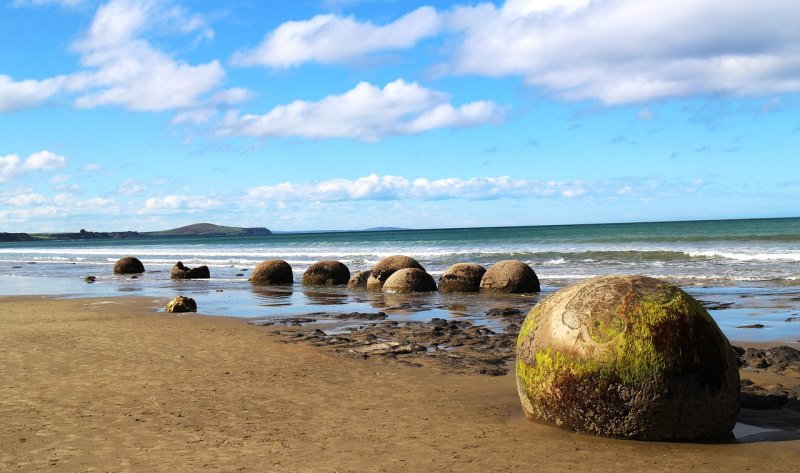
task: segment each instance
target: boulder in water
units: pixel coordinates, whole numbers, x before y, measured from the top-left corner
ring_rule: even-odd
[[[367,281],[371,274],[372,270],[362,270],[352,275],[348,282],[348,289],[367,289]]]
[[[312,264],[304,273],[302,280],[302,285],[307,286],[334,286],[347,284],[350,278],[350,272],[346,265],[338,261],[330,260],[324,260]]]
[[[165,312],[172,313],[176,313],[193,312],[197,311],[197,307],[196,303],[194,299],[181,296],[177,296],[168,302],[165,308]]]
[[[194,268],[189,268],[179,261],[173,266],[171,273],[171,279],[206,279],[210,278],[210,272],[208,267],[204,265]]]
[[[483,276],[480,283],[480,293],[496,293],[500,294],[517,293],[531,293],[540,291],[540,284],[537,275],[529,265],[517,260],[505,260],[492,265]]]
[[[268,286],[269,285],[284,285],[293,283],[293,274],[291,266],[285,260],[276,259],[271,260],[266,260],[258,264],[251,275],[250,280],[252,285]]]
[[[436,291],[436,284],[432,276],[423,270],[416,268],[404,268],[394,272],[386,281],[382,287],[383,292],[396,293],[428,292],[432,291]]]
[[[134,257],[130,256],[126,256],[119,259],[115,264],[113,270],[115,274],[136,274],[145,272],[145,268],[140,260]]]
[[[480,287],[480,282],[486,271],[484,267],[475,263],[458,263],[449,267],[441,276],[439,280],[439,292],[478,292]]]
[[[414,259],[410,257],[402,255],[393,255],[385,258],[379,261],[373,269],[367,281],[367,289],[374,291],[380,291],[387,279],[395,272],[401,269],[408,268],[416,268],[424,271],[424,268]]]

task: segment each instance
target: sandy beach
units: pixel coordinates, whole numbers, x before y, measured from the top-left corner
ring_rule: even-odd
[[[800,417],[795,410],[743,410],[739,420],[752,426],[740,428],[737,442],[703,443],[636,442],[582,436],[528,421],[520,408],[512,374],[501,376],[453,373],[435,364],[418,367],[381,360],[350,358],[306,343],[285,343],[287,337],[271,334],[277,328],[253,326],[240,319],[192,315],[167,315],[155,311],[167,301],[144,298],[62,299],[40,297],[0,297],[0,456],[1,471],[523,471],[791,471],[800,461]],[[769,372],[755,382],[794,385],[798,380]]]

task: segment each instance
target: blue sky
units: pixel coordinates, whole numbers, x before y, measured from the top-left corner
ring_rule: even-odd
[[[359,0],[308,0],[303,2],[136,0],[13,0],[0,3],[0,231],[157,230],[198,222],[288,230],[341,229],[393,226],[414,228],[800,216],[800,1],[731,2],[724,0],[515,0],[491,2]]]

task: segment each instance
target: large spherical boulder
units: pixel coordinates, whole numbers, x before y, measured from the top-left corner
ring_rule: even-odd
[[[416,268],[404,268],[394,272],[385,282],[382,288],[383,292],[394,293],[401,293],[424,292],[436,291],[436,284],[432,276],[423,270]]]
[[[372,270],[362,270],[352,275],[348,282],[347,289],[367,289],[367,280],[371,274]]]
[[[145,268],[140,260],[134,257],[130,256],[125,257],[121,258],[115,263],[113,270],[115,274],[137,274],[145,272]]]
[[[385,258],[379,261],[373,269],[367,281],[367,289],[377,291],[381,289],[388,278],[395,272],[401,269],[408,268],[416,268],[424,271],[424,268],[414,259],[410,257],[402,255],[393,255]]]
[[[266,260],[258,264],[254,269],[251,275],[250,281],[252,285],[266,286],[273,285],[284,285],[293,283],[293,274],[291,266],[285,260],[276,259],[271,260]]]
[[[186,267],[182,262],[178,261],[173,267],[171,271],[171,279],[206,279],[210,278],[210,269],[205,265],[194,268]]]
[[[302,279],[302,285],[307,286],[331,286],[347,284],[350,278],[350,272],[346,265],[338,261],[330,260],[325,260],[312,264],[304,273]]]
[[[478,292],[480,287],[480,282],[486,271],[484,267],[475,263],[458,263],[451,266],[440,276],[439,287],[439,292]]]
[[[196,300],[182,296],[177,296],[168,302],[165,308],[165,312],[172,313],[176,313],[193,312],[197,311]]]
[[[530,418],[584,433],[615,437],[655,440],[712,438],[729,436],[738,415],[740,385],[736,357],[728,341],[700,303],[674,285],[656,279],[640,276],[604,276],[564,288],[544,299],[530,311],[520,331],[516,349],[516,375],[519,394],[525,414]]]
[[[505,260],[492,265],[483,276],[480,283],[480,293],[496,293],[500,294],[517,293],[531,293],[540,291],[540,284],[537,275],[529,265],[517,260]]]

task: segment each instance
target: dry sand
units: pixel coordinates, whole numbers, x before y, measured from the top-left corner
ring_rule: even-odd
[[[800,462],[800,436],[792,420],[782,440],[711,444],[639,442],[605,439],[574,434],[526,420],[519,406],[513,376],[448,375],[432,367],[419,368],[345,358],[303,344],[285,344],[261,327],[250,326],[240,320],[192,315],[165,315],[153,311],[166,301],[115,298],[66,300],[12,297],[0,299],[0,471],[596,471],[796,471]],[[781,418],[781,411],[743,412],[743,418],[768,424]]]

